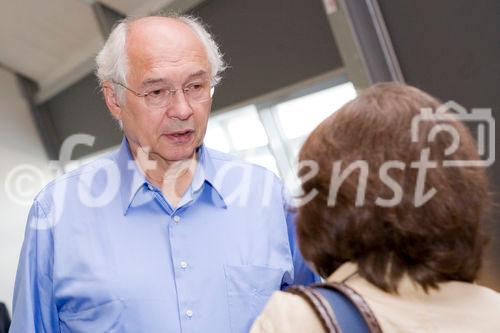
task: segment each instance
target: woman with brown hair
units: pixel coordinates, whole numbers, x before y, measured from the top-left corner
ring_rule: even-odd
[[[467,162],[479,160],[474,140],[464,125],[455,119],[452,112],[444,112],[435,98],[413,87],[395,83],[381,83],[367,89],[320,124],[307,139],[300,153],[299,161],[318,166],[316,173],[312,168],[303,168],[298,172],[303,179],[304,200],[298,211],[297,228],[299,244],[304,256],[337,292],[356,304],[362,321],[373,320],[367,327],[385,332],[500,332],[500,293],[473,283],[480,269],[485,238],[480,227],[491,205],[485,168],[472,166]],[[263,312],[256,320],[251,332],[332,332],[331,324],[337,328],[346,327],[341,309],[325,307],[324,291],[320,294],[312,288],[296,288],[292,293],[278,292],[273,295]]]

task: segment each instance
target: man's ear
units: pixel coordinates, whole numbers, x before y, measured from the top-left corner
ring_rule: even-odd
[[[103,84],[103,91],[105,102],[113,117],[118,120],[121,120],[122,116],[122,110],[118,97],[114,88],[107,80]]]

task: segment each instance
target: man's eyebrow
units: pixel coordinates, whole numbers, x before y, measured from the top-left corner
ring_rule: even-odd
[[[147,79],[141,84],[143,87],[152,85],[158,83],[162,83],[169,82],[166,79],[162,78],[149,78],[151,79]]]
[[[189,75],[188,78],[188,79],[191,78],[195,77],[200,76],[206,75],[208,73],[204,70],[200,70],[196,72]]]
[[[153,85],[159,83],[170,83],[170,81],[164,78],[148,78],[150,79],[146,79],[141,85],[143,87],[145,87]],[[200,70],[191,74],[187,77],[188,80],[192,78],[197,77],[203,76],[208,74],[207,71],[203,70]]]

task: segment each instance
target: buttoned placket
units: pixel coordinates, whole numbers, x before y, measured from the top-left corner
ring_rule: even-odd
[[[164,208],[169,217],[169,221],[167,225],[169,235],[175,285],[176,287],[178,308],[181,314],[180,319],[181,330],[184,332],[192,332],[195,327],[196,310],[194,306],[195,299],[188,299],[195,296],[189,292],[189,284],[193,279],[192,265],[183,250],[183,246],[189,243],[188,240],[189,235],[185,232],[184,223],[182,215],[191,205],[196,200],[191,196],[183,197],[177,208],[173,208],[168,202],[161,192],[149,183],[147,183],[148,188],[155,196]]]
[[[194,327],[194,325],[190,325],[194,319],[195,315],[195,309],[193,309],[193,300],[187,298],[192,294],[188,291],[189,286],[189,282],[192,278],[192,268],[188,257],[187,259],[183,250],[183,246],[188,243],[188,234],[184,231],[183,220],[181,213],[182,207],[180,207],[174,211],[170,217],[169,229],[170,243],[172,257],[172,261],[174,265],[174,275],[177,292],[178,307],[181,314],[181,327],[182,331],[187,332],[191,331],[189,327]]]

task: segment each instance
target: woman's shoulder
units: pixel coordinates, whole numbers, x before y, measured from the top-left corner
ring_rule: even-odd
[[[253,333],[290,332],[288,333],[303,332],[324,332],[319,320],[316,316],[311,307],[299,296],[286,292],[278,291],[273,293],[265,307],[254,323],[250,332]]]
[[[477,306],[488,307],[496,305],[497,310],[500,306],[500,293],[490,288],[478,284],[472,283],[468,283],[451,281],[453,282],[445,283],[448,294],[455,295],[455,299],[458,293],[463,297],[472,308],[477,308]]]

